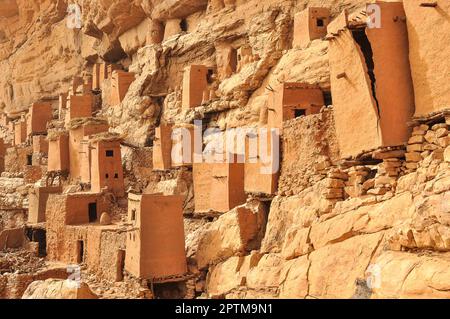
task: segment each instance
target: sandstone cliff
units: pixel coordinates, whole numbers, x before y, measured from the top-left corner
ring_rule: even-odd
[[[402,10],[396,17],[404,32],[398,35],[410,40],[399,51],[406,51],[409,82],[398,86],[405,87],[414,109],[407,120],[394,113],[392,131],[402,126],[405,137],[401,143],[389,143],[383,119],[391,108],[383,109],[380,96],[384,67],[393,61],[375,36],[370,53],[358,39],[367,0],[169,0],[104,0],[98,1],[8,0],[0,4],[0,107],[9,121],[18,120],[34,101],[50,102],[60,119],[48,123],[48,134],[63,130],[64,119],[57,110],[60,94],[78,95],[89,81],[95,106],[92,115],[107,120],[111,132],[120,134],[125,190],[131,193],[182,196],[188,276],[179,284],[158,287],[116,271],[116,250],[125,251],[129,221],[126,196],[107,195],[108,222],[97,228],[91,225],[59,225],[63,197],[50,197],[52,220],[47,222],[47,240],[49,262],[72,260],[75,249],[70,243],[84,236],[97,244],[84,248],[95,252],[88,256],[83,269],[90,287],[66,290],[62,281],[37,281],[28,286],[23,298],[141,297],[276,298],[450,298],[450,102],[449,84],[442,80],[448,75],[448,61],[439,69],[433,60],[448,51],[448,41],[438,41],[423,30],[434,22],[448,39],[449,22],[434,12],[426,17],[426,23],[419,26],[420,0],[399,1]],[[280,167],[274,192],[266,195],[246,190],[243,201],[226,211],[199,211],[196,207],[199,200],[221,195],[199,190],[195,165],[155,169],[154,153],[161,138],[155,129],[163,126],[186,127],[196,120],[203,120],[203,130],[214,128],[223,133],[226,129],[269,126],[275,91],[285,83],[298,83],[323,92],[323,100],[313,114],[301,113],[281,122]],[[5,168],[0,179],[0,236],[7,250],[11,229],[34,227],[27,221],[31,188],[46,187],[50,178],[62,184],[64,195],[85,191],[86,183],[47,173],[48,163],[35,158],[33,141],[25,140],[5,148]],[[333,29],[303,46],[293,46],[295,15],[310,7],[328,7]],[[195,107],[186,107],[184,97],[186,68],[193,65],[209,68],[207,88]],[[96,66],[105,65],[133,73],[133,80],[118,103],[111,97],[114,84],[111,76],[94,88]],[[53,274],[14,279],[11,265],[0,277],[0,297],[20,297],[30,281],[51,278]],[[80,11],[80,28],[68,26],[68,14],[75,3]],[[17,139],[17,128],[0,123],[5,143]],[[442,0],[432,9],[450,15],[450,5]],[[348,108],[350,116],[342,117],[347,108],[338,103],[350,97],[357,97]],[[367,142],[368,149],[357,144],[367,136],[380,144]],[[346,36],[352,39],[352,51],[346,55]],[[203,140],[205,150],[215,142],[213,137]],[[364,65],[359,73],[359,64],[345,63],[350,57]],[[36,273],[48,267],[41,265],[29,273]],[[20,289],[13,293],[13,287],[21,279]],[[397,88],[393,87],[388,96],[395,96]],[[360,88],[366,95],[358,101]],[[332,100],[338,90],[340,101]]]

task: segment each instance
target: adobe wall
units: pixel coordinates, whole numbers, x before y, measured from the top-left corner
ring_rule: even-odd
[[[208,70],[206,66],[202,65],[190,65],[184,69],[183,78],[183,83],[182,106],[183,108],[187,109],[201,105],[203,98],[203,92],[207,86],[207,74]]]
[[[321,38],[325,36],[327,32],[327,26],[330,21],[330,11],[328,8],[314,7],[310,7],[300,12],[295,14],[294,19],[294,30],[293,47],[298,47],[303,48],[307,46],[312,40]],[[316,18],[323,18],[323,26],[317,26]]]
[[[66,226],[58,235],[64,239],[63,248],[56,253],[54,260],[70,264],[77,264],[79,261],[78,241],[83,241],[84,245],[82,262],[86,265],[87,269],[91,274],[95,274],[98,279],[112,282],[116,281],[118,277],[117,260],[117,253],[119,249],[125,249],[125,233],[116,232],[116,226]]]
[[[6,229],[2,231],[0,231],[0,248],[1,250],[8,249],[16,249],[22,247],[26,241],[26,238],[24,232],[24,228],[15,228],[13,229]]]
[[[91,188],[93,192],[99,192],[105,187],[119,197],[123,197],[125,193],[124,184],[124,180],[121,156],[121,147],[119,141],[98,141],[93,144],[92,154],[91,177]],[[107,151],[113,151],[113,156],[109,157],[105,155]]]
[[[93,90],[97,90],[100,89],[100,68],[101,64],[97,63],[95,63],[92,67],[92,88]]]
[[[84,261],[91,267],[99,264],[101,231],[101,227],[96,227],[97,224],[85,225],[89,222],[88,217],[88,204],[91,202],[97,202],[98,219],[103,211],[108,211],[106,202],[96,194],[82,193],[84,194],[72,194],[68,195],[52,194],[48,196],[46,212],[46,224],[47,256],[48,260],[58,261],[68,263],[77,263],[78,253],[78,248],[77,244],[80,240],[84,241]]]
[[[318,112],[324,105],[324,101],[323,94],[320,88],[316,86],[300,83],[283,83],[275,88],[269,93],[268,102],[268,127],[282,129],[284,121],[295,118],[295,109],[305,109],[305,115],[310,115]]]
[[[381,2],[377,4],[381,7],[381,28],[367,28],[366,32],[373,51],[374,66],[374,70],[376,81],[376,95],[380,108],[381,121],[380,122],[380,127],[382,134],[382,142],[383,146],[392,146],[404,144],[409,139],[410,131],[407,125],[414,113],[414,92],[412,83],[411,72],[408,55],[408,35],[405,22],[401,20],[405,18],[405,13],[403,7],[403,3],[385,3]]]
[[[86,265],[90,272],[95,273],[99,264],[100,248],[101,232],[101,228],[90,226],[67,226],[65,229],[66,252],[65,257],[66,258],[65,262],[78,264],[79,260],[78,242],[83,240],[83,258],[82,262]]]
[[[341,32],[339,36],[330,41],[329,48],[331,88],[333,100],[334,114],[338,139],[342,158],[345,158],[357,155],[363,151],[374,149],[381,145],[381,133],[378,127],[378,113],[374,98],[371,93],[370,81],[366,64],[360,48],[353,38],[351,31],[346,29]],[[345,72],[345,77],[337,77]]]
[[[48,165],[48,171],[69,171],[70,167],[69,150],[69,137],[67,134],[63,134],[53,139],[49,140]]]
[[[51,103],[44,102],[42,103],[33,103],[30,109],[28,114],[27,127],[27,135],[34,134],[42,133],[46,133],[47,129],[47,122],[51,121],[53,116],[52,107]]]
[[[111,90],[110,105],[116,105],[121,103],[125,97],[130,85],[134,81],[135,77],[134,73],[131,73],[119,70],[117,70],[112,73],[111,82]]]
[[[48,198],[45,214],[46,224],[46,245],[47,259],[51,261],[65,261],[62,257],[66,252],[66,243],[64,235],[65,234],[66,216],[66,196],[58,194],[50,194]]]
[[[99,133],[108,131],[109,126],[106,124],[84,124],[80,126],[69,130],[69,146],[70,168],[70,175],[73,180],[81,179],[81,165],[80,158],[81,144],[85,137],[91,135]]]
[[[59,120],[63,120],[66,118],[64,117],[67,107],[67,100],[68,94],[66,93],[62,93],[59,95],[58,110],[58,118]]]
[[[92,162],[91,149],[91,145],[88,137],[85,137],[82,141],[80,145],[79,161],[80,163],[80,179],[82,183],[90,183],[91,181],[91,168]]]
[[[36,187],[38,188],[33,188],[29,190],[29,194],[28,223],[36,223],[45,222],[45,214],[47,203],[48,198],[50,194],[55,193],[61,193],[62,189],[61,187]]]
[[[194,198],[195,212],[207,212],[211,209],[210,204],[210,194],[212,181],[211,177],[212,173],[212,165],[208,163],[193,163],[193,185],[195,194]]]
[[[244,164],[244,189],[246,193],[270,195],[276,193],[281,159],[281,140],[279,136],[274,138],[278,138],[278,148],[276,140],[272,140],[272,135],[269,130],[264,138],[260,133],[257,136],[251,139],[247,138],[246,143],[246,160]],[[250,149],[257,142],[257,154],[251,154]],[[267,143],[265,149],[261,147],[262,143]],[[261,158],[262,152],[266,153]]]
[[[245,202],[246,196],[244,190],[244,163],[194,163],[193,168],[194,203],[196,213],[219,212],[226,212],[235,207]]]
[[[101,194],[91,193],[76,193],[74,194],[67,195],[66,204],[66,224],[69,225],[85,224],[89,223],[89,219],[88,208],[89,203],[97,203],[97,221],[100,219],[101,213],[108,210],[108,205],[105,201]]]
[[[92,117],[93,99],[92,95],[84,95],[82,96],[72,95],[68,97],[68,102],[67,106],[68,110],[66,114],[66,123],[69,123],[71,119],[82,117]]]
[[[163,124],[155,129],[155,137],[153,147],[153,170],[166,170],[171,168],[171,159],[172,141],[171,137],[172,131],[172,125],[165,125]]]
[[[422,7],[419,5],[425,1],[418,0],[410,0],[408,1],[403,1],[407,19],[407,26],[409,38],[409,61],[410,59],[415,95],[415,116],[421,116],[441,110],[450,108],[450,83],[448,80],[448,74],[450,74],[450,62],[448,58],[448,50],[444,49],[443,44],[450,43],[450,2],[446,0],[441,0],[435,1],[438,7]]]
[[[25,142],[27,133],[27,126],[25,121],[19,121],[21,122],[16,122],[14,125],[14,145],[19,145]]]
[[[108,78],[107,68],[107,64],[103,62],[99,64],[99,78],[98,80],[99,88],[102,89],[102,85],[104,81]]]
[[[84,257],[84,262],[86,263],[89,257],[87,251],[93,251],[88,249],[88,245],[91,241],[87,241],[88,233],[88,227],[72,226],[66,226],[57,234],[62,240],[60,250],[57,251],[54,260],[68,264],[78,264],[78,252],[78,241],[83,241],[84,245],[83,253]],[[49,253],[47,249],[47,254]]]
[[[127,222],[133,224],[133,229],[126,233],[126,247],[125,266],[125,270],[130,273],[139,278],[142,277],[141,262],[141,253],[142,241],[140,240],[141,236],[141,227],[140,229],[142,223],[141,218],[142,212],[141,199],[141,195],[131,194],[133,193],[128,193],[128,213]],[[133,220],[132,215],[135,215]]]
[[[213,165],[210,201],[211,209],[217,212],[226,212],[239,205],[245,203],[246,197],[244,190],[244,163],[218,163]]]
[[[187,271],[184,234],[183,213],[182,207],[184,198],[181,196],[143,195],[142,199],[140,232],[141,248],[141,265],[142,269],[141,276],[144,278],[158,278],[175,275],[184,275]]]

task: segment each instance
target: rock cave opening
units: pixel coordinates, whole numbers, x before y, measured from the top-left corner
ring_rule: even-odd
[[[97,203],[89,203],[88,206],[89,222],[92,223],[96,221],[97,219]],[[105,177],[108,178],[108,176]],[[106,175],[108,175],[107,173]]]
[[[181,18],[180,25],[179,23],[181,31],[186,32],[188,31],[188,23],[186,19],[187,18],[183,18],[182,20]]]

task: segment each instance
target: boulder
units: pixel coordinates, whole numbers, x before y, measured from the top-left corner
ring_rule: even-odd
[[[449,163],[450,163],[450,146],[449,146],[445,149],[444,154],[444,160]]]
[[[22,299],[96,299],[99,297],[94,294],[86,283],[82,282],[77,285],[76,281],[56,279],[48,279],[44,281],[35,281],[31,283],[23,294]]]

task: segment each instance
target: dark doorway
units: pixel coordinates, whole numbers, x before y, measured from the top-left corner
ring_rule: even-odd
[[[230,58],[230,66],[232,70],[232,71],[234,74],[237,70],[238,59],[237,56],[237,50],[233,48],[231,49]]]
[[[329,91],[323,91],[324,104],[325,106],[329,106],[333,105],[332,96],[331,92]]]
[[[32,155],[27,155],[27,165],[31,166],[32,164]]]
[[[182,19],[180,22],[180,27],[181,31],[186,32],[188,31],[188,24],[186,19]]]
[[[77,241],[77,263],[80,264],[83,262],[84,262],[84,241],[80,240],[81,241]]]
[[[125,261],[125,250],[118,250],[117,257],[117,267],[116,282],[121,281],[123,281],[123,276]]]
[[[208,69],[207,74],[207,83],[209,84],[213,83],[213,78],[214,70],[212,69]]]
[[[306,114],[306,110],[304,109],[295,109],[294,112],[295,118],[302,117],[300,116],[305,116]]]
[[[46,252],[46,231],[43,229],[37,229],[33,231],[33,236],[32,240],[35,242],[38,242],[38,256],[40,257],[44,257],[47,255]]]
[[[89,203],[88,207],[89,217],[89,222],[91,223],[96,221],[97,219],[97,203]]]

